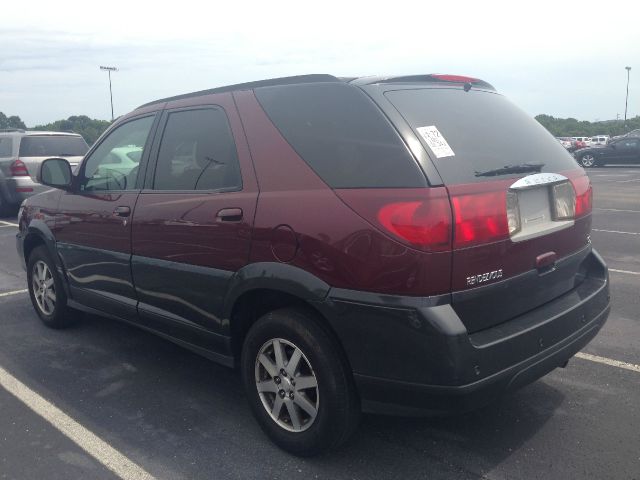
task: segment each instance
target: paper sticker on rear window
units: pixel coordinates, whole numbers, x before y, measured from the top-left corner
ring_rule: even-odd
[[[455,155],[453,151],[443,136],[435,126],[425,126],[423,127],[418,127],[417,130],[437,158],[447,157]]]

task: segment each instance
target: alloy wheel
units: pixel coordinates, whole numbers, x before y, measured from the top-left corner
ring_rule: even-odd
[[[581,157],[581,164],[585,167],[591,167],[594,165],[595,161],[594,156],[590,154],[587,154]]]
[[[258,352],[255,364],[255,383],[263,406],[273,420],[281,427],[291,432],[301,432],[307,430],[314,422],[318,414],[319,402],[319,394],[317,378],[309,361],[300,348],[291,342],[281,338],[275,338],[265,342]]]
[[[56,297],[55,286],[52,272],[44,261],[40,260],[33,265],[32,278],[32,289],[35,300],[38,307],[42,313],[48,316],[52,315],[54,312],[56,304]]]

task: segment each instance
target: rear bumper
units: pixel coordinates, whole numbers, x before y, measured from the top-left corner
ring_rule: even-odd
[[[565,363],[591,340],[606,322],[610,308],[608,272],[600,256],[593,250],[587,257],[589,275],[577,287],[552,301],[522,315],[496,326],[470,334],[448,301],[448,296],[434,298],[394,297],[332,290],[324,303],[327,315],[344,346],[361,397],[363,410],[370,412],[407,415],[440,414],[472,410],[492,402],[502,395],[536,380]]]
[[[1,192],[5,201],[11,204],[19,205],[24,200],[32,196],[50,189],[50,187],[46,187],[38,183],[34,182],[30,176],[25,176],[23,177],[6,177],[1,182]]]

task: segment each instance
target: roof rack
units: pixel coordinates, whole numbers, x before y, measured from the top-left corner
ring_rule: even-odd
[[[307,75],[303,75],[277,78],[251,82],[242,83],[219,87],[161,99],[144,104],[137,108],[141,108],[160,103],[182,99],[212,94],[241,90],[247,90],[262,87],[308,83],[331,82],[340,82],[341,80],[334,76],[327,74],[311,74]]]

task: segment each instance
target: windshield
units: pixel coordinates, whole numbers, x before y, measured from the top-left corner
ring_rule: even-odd
[[[57,157],[84,156],[88,150],[88,146],[82,137],[78,136],[64,135],[51,135],[47,136],[26,136],[21,139],[19,157]]]
[[[416,132],[430,154],[445,184],[475,183],[494,179],[498,176],[522,176],[522,165],[542,166],[537,171],[556,172],[577,168],[576,162],[563,146],[534,119],[516,107],[503,96],[495,93],[477,90],[466,92],[462,89],[425,88],[388,91],[385,95]],[[492,175],[483,175],[479,173],[492,171]]]

